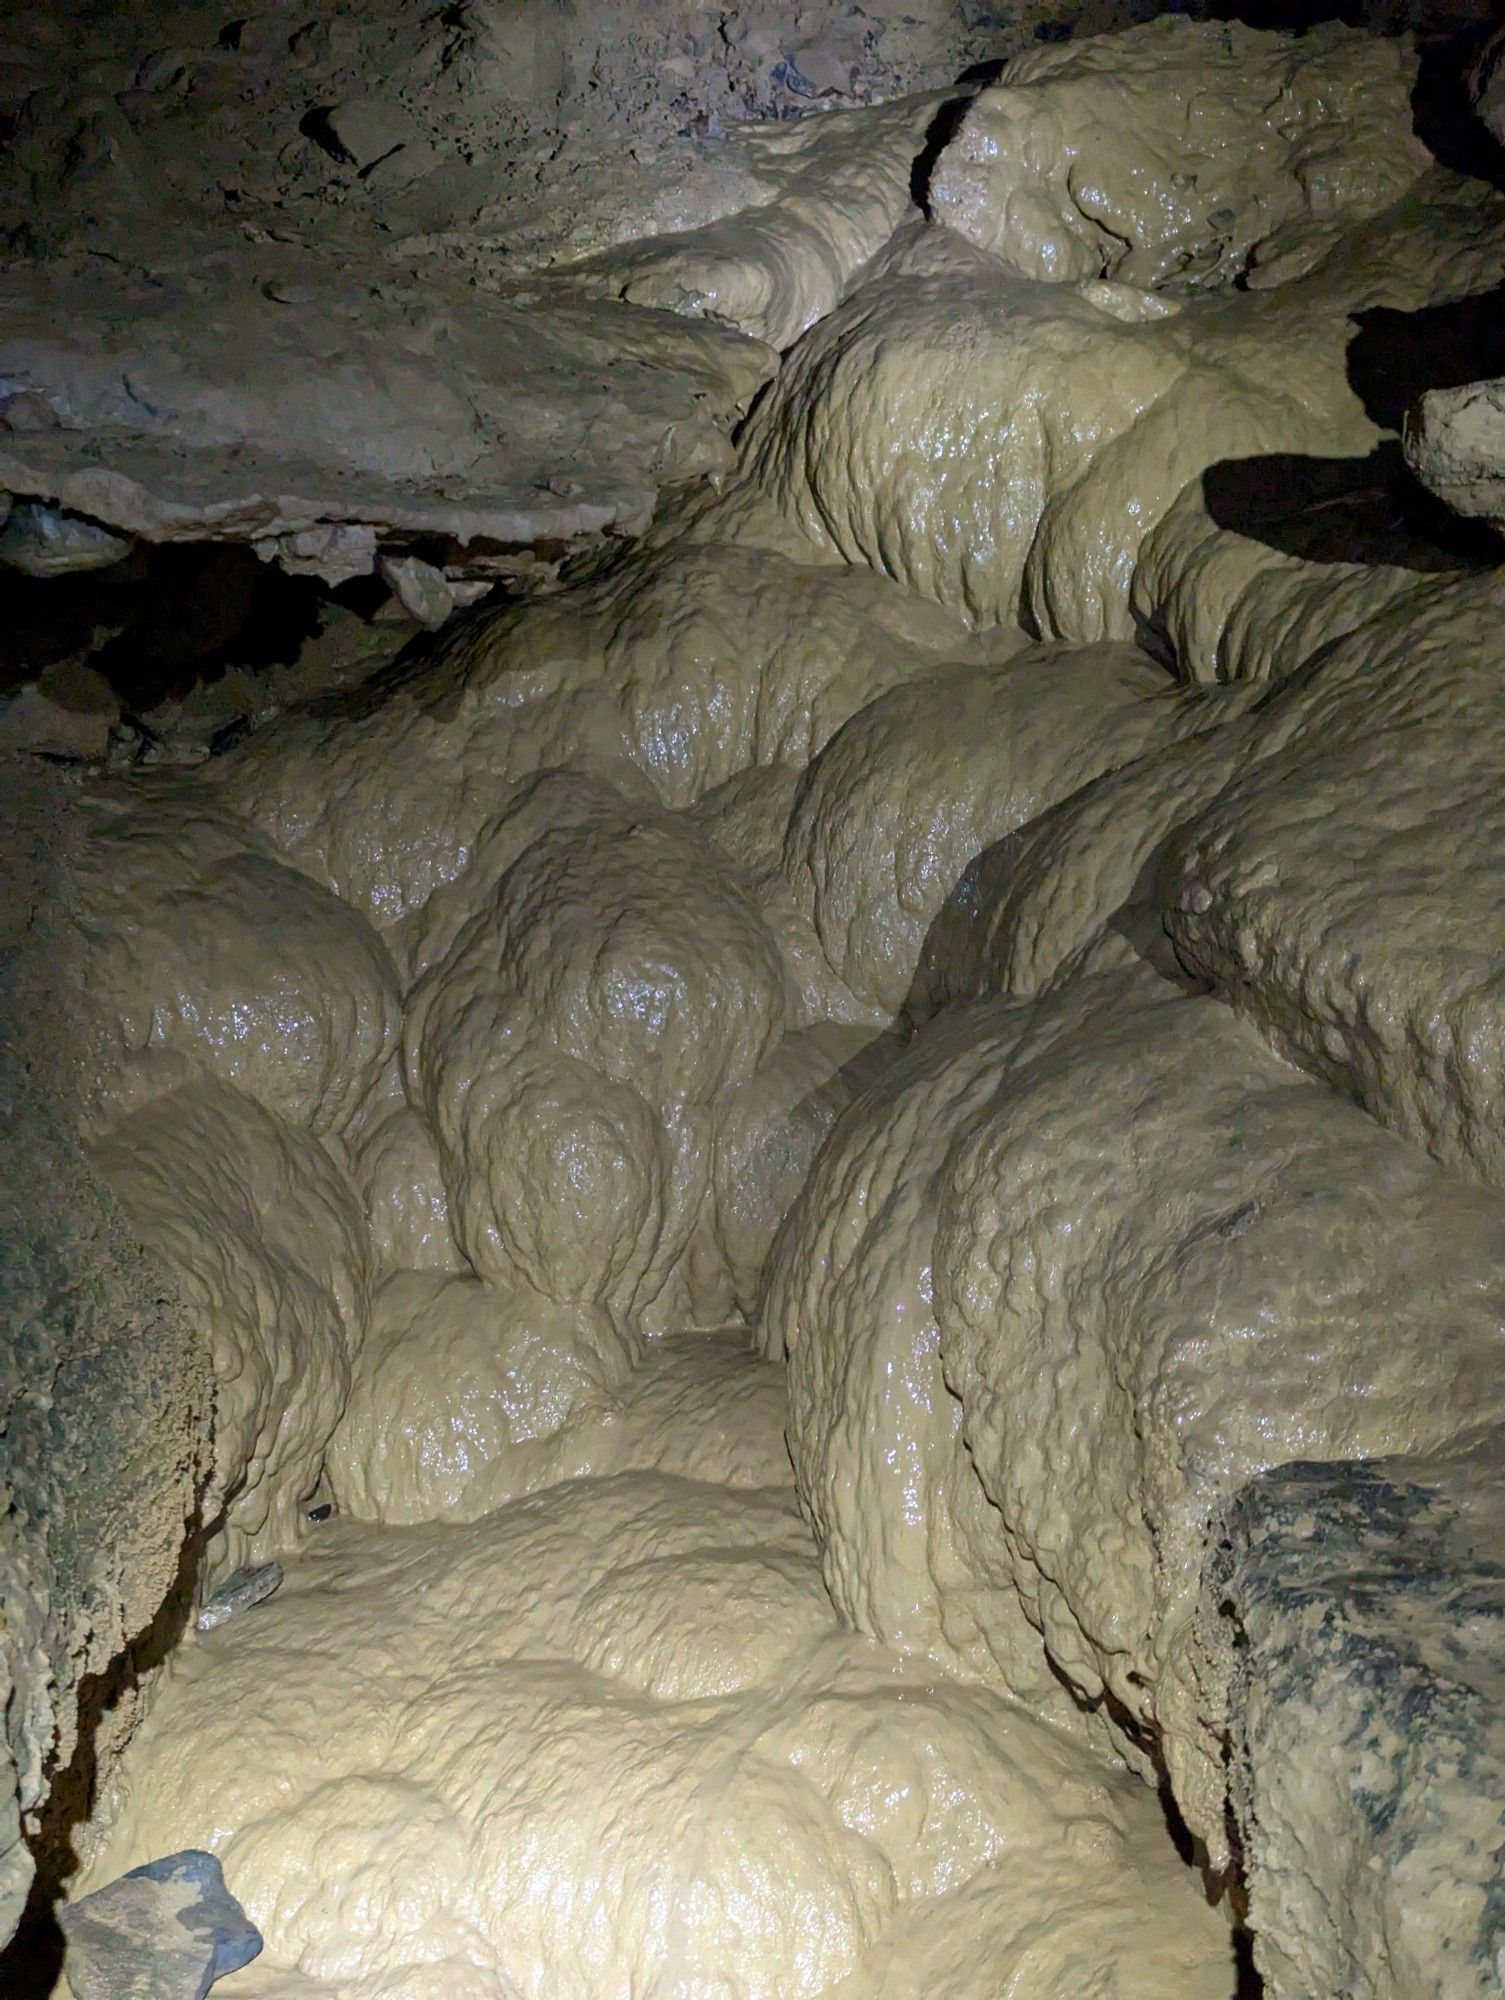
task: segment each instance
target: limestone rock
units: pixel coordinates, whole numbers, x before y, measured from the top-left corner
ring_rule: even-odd
[[[1460,513],[1505,523],[1505,381],[1496,380],[1425,391],[1407,424],[1405,443],[1407,459],[1419,479],[1450,507]]]
[[[212,1630],[273,1595],[282,1584],[284,1573],[280,1564],[271,1562],[237,1569],[205,1599],[196,1616],[196,1628],[201,1631]]]
[[[115,1882],[62,1909],[59,1920],[67,1943],[66,1972],[73,2000],[202,2000],[217,1981],[249,1964],[262,1950],[262,1937],[226,1887],[218,1858],[203,1850],[189,1850],[137,1867]]]
[[[1193,289],[1229,285],[1258,265],[1265,245],[1299,233],[1301,224],[1375,214],[1406,191],[1431,162],[1414,131],[1410,98],[1417,63],[1409,45],[1325,23],[1298,37],[1167,15],[1144,26],[1017,55],[970,109],[931,174],[930,206],[938,219],[1030,278],[1066,282],[1107,277],[1136,286]]]
[[[435,658],[399,677],[388,676],[331,709],[287,716],[232,756],[217,760],[212,776],[228,802],[258,823],[294,863],[326,882],[388,932],[466,865],[477,835],[513,788],[553,764],[636,765],[666,804],[685,805],[756,763],[804,763],[865,701],[943,660],[975,657],[979,648],[959,620],[878,578],[719,543],[683,541],[593,575],[552,598],[483,614],[455,629]],[[998,635],[986,650],[1001,657],[1021,643],[1018,635]]]
[[[1078,963],[1112,929],[1139,930],[1148,954],[1163,937],[1163,924],[1152,886],[1155,860],[1173,828],[1190,819],[1266,748],[1277,749],[1281,734],[1267,718],[1241,720],[1260,692],[1257,683],[1197,690],[1201,731],[1096,779],[977,855],[930,929],[915,982],[911,1012],[922,1019],[947,1003],[992,993],[1025,999],[1072,977]]]
[[[0,1684],[5,1691],[0,1730],[0,1935],[10,1936],[22,1916],[37,1867],[23,1832],[45,1808],[55,1771],[71,1762],[80,1734],[80,1683],[101,1675],[171,1591],[207,1470],[214,1391],[207,1352],[164,1259],[152,1255],[81,1152],[70,1101],[54,1088],[17,989],[28,956],[18,948],[41,910],[60,907],[58,823],[48,806],[52,786],[11,769],[5,772],[3,808],[11,863],[0,891],[0,1262],[0,1401],[7,1510],[0,1532]],[[108,1777],[119,1736],[107,1726],[95,1732],[92,1749],[102,1778]],[[65,961],[57,931],[30,931],[50,971]],[[61,998],[48,1028],[74,1031]]]
[[[416,557],[383,556],[380,563],[381,574],[410,616],[429,629],[438,629],[456,609],[457,599],[455,591],[443,571]]]
[[[845,1621],[874,1639],[945,1666],[1006,1683],[1046,1713],[1071,1716],[1014,1592],[990,1507],[962,1435],[963,1412],[943,1373],[934,1301],[935,1180],[954,1137],[994,1090],[1013,1043],[1013,1015],[998,1008],[952,1011],[914,1042],[838,1120],[774,1243],[757,1328],[762,1350],[789,1363],[790,1451],[801,1496],[816,1532],[827,1589]]]
[[[1344,1987],[1383,2000],[1429,1991],[1493,2000],[1505,1983],[1497,1867],[1505,1791],[1505,1737],[1498,1694],[1505,1597],[1502,1581],[1501,1432],[1447,1455],[1351,1464],[1296,1464],[1257,1479],[1230,1507],[1204,1590],[1206,1628],[1229,1668],[1232,1796],[1246,1856],[1255,1957],[1267,1992],[1283,2000]]]
[[[630,303],[714,319],[781,350],[834,307],[850,279],[878,252],[913,205],[911,184],[928,128],[946,100],[937,92],[856,114],[839,112],[739,135],[745,167],[768,186],[769,198],[694,228],[612,248],[569,274],[571,281],[607,285]]]
[[[1205,683],[1277,678],[1294,672],[1321,647],[1355,629],[1420,586],[1422,574],[1399,563],[1315,562],[1282,551],[1253,531],[1242,534],[1220,524],[1211,514],[1205,479],[1191,482],[1141,546],[1130,601],[1139,628],[1171,651],[1180,679]],[[1251,482],[1260,474],[1257,461],[1247,469]]]
[[[400,104],[387,97],[373,96],[351,100],[336,106],[326,114],[327,130],[354,165],[367,172],[389,156],[405,147],[420,142],[419,129]]]
[[[361,1139],[352,1162],[352,1179],[364,1202],[375,1263],[385,1276],[404,1269],[457,1272],[464,1267],[449,1224],[448,1200],[436,1145],[422,1117],[404,1102],[386,1112]]]
[[[104,1109],[136,1099],[156,1053],[170,1051],[255,1097],[279,1118],[323,1132],[346,1123],[397,1046],[399,1005],[396,973],[384,945],[362,918],[306,876],[282,865],[269,841],[251,825],[205,809],[192,794],[168,791],[159,797],[103,799],[75,872],[88,1003],[102,1015],[110,1060],[102,1080]]]
[[[1041,286],[975,253],[931,256],[922,239],[861,287],[799,344],[746,427],[740,477],[818,549],[885,572],[979,624],[1013,623],[1027,612],[1042,634],[1081,641],[1132,636],[1127,597],[1139,545],[1189,480],[1213,461],[1280,450],[1365,452],[1377,435],[1345,381],[1347,321],[1326,299],[1288,287],[1278,295],[1233,294],[1177,304],[1119,282]]]
[[[709,1180],[712,1106],[753,1072],[785,1028],[785,966],[743,874],[692,838],[680,822],[574,773],[550,773],[528,788],[489,831],[467,873],[433,902],[416,962],[428,965],[410,1000],[405,1034],[409,1099],[423,1107],[438,1140],[455,1234],[473,1269],[502,1284],[517,1280],[554,1298],[638,1312],[660,1298],[686,1247]]]
[[[62,262],[10,273],[0,291],[6,329],[5,370],[53,421],[0,437],[0,488],[86,518],[118,538],[245,541],[294,570],[337,580],[372,571],[383,541],[433,537],[471,545],[463,574],[493,580],[539,543],[560,552],[648,526],[661,486],[730,466],[727,430],[775,365],[772,350],[723,328],[602,299],[552,299],[546,308],[505,303],[426,269],[422,286],[382,270],[371,284],[326,258],[284,253],[277,261],[288,306],[251,259],[197,255],[190,235],[163,267],[142,271],[138,255],[79,271]]]
[[[1500,687],[1494,660],[1502,601],[1497,572],[1470,579],[1435,583],[1341,642],[1269,705],[1260,755],[1170,841],[1162,867],[1161,906],[1181,957],[1220,986],[1275,1044],[1457,1170],[1505,1183],[1505,1155],[1495,1115],[1505,1057],[1498,996],[1504,914],[1498,857],[1505,851]]]
[[[568,1986],[623,2000],[669,1962],[691,1987],[720,1986],[727,2000],[782,2000],[859,1975],[897,1917],[977,1883],[997,1886],[999,1922],[1044,1922],[1039,1895],[1080,1879],[1069,1858],[1085,1847],[1117,1919],[1079,1937],[1091,1980],[1130,1979],[1174,1911],[1192,2000],[1211,2000],[1227,1975],[1228,1931],[1163,1844],[1155,1798],[1019,1708],[979,1688],[936,1680],[836,1628],[804,1525],[787,1494],[736,1492],[652,1473],[579,1480],[515,1502],[474,1523],[418,1525],[399,1536],[340,1521],[323,1528],[276,1601],[223,1646],[209,1639],[186,1654],[144,1724],[101,1868],[115,1868],[168,1837],[213,1838],[267,1940],[267,1977],[331,1983],[348,2000],[426,1983],[468,1999],[528,1992],[543,1966]],[[1150,1879],[1121,1869],[1136,1850]]]
[[[1251,1474],[1291,1460],[1439,1449],[1505,1412],[1499,1372],[1505,1206],[1494,1193],[1444,1171],[1354,1107],[1275,1060],[1242,1021],[1215,999],[1188,999],[1139,968],[1084,977],[1025,1011],[995,1094],[956,1134],[937,1187],[935,1305],[946,1377],[960,1400],[963,1430],[1027,1614],[1063,1673],[1090,1695],[1105,1689],[1160,1740],[1182,1811],[1216,1856],[1222,1849],[1222,1713],[1200,1687],[1195,1615],[1201,1570],[1220,1505]]]
[[[223,1520],[215,1546],[218,1575],[288,1547],[303,1529],[302,1503],[317,1485],[327,1445],[348,1394],[350,1358],[364,1324],[369,1284],[368,1253],[357,1198],[320,1142],[218,1079],[198,1077],[154,1091],[95,1148],[95,1162],[143,1239],[173,1272],[206,1344],[217,1388],[213,1445],[214,1476],[204,1500],[207,1521]]]
[[[759,1070],[728,1097],[717,1118],[707,1247],[703,1261],[713,1269],[696,1271],[696,1298],[712,1301],[701,1309],[716,1317],[756,1314],[766,1258],[781,1222],[793,1203],[832,1124],[890,1050],[864,1028],[830,1021],[787,1034]]]
[[[890,1017],[904,1007],[928,929],[976,854],[1098,775],[1198,727],[1205,719],[1144,656],[1123,645],[1083,649],[1047,646],[1017,656],[1002,668],[960,669],[891,691],[858,712],[814,760],[801,786],[785,844],[784,873],[797,900],[809,909],[830,965],[849,989]]]
[[[25,503],[12,507],[0,530],[0,563],[29,576],[43,578],[109,567],[128,556],[131,544],[88,520],[42,504]]]
[[[104,761],[121,719],[121,702],[100,674],[81,660],[50,665],[39,676],[10,695],[0,707],[0,749],[92,762]]]
[[[349,1398],[330,1446],[330,1479],[341,1509],[360,1518],[399,1523],[437,1519],[470,1520],[560,1474],[563,1459],[555,1438],[587,1406],[596,1408],[627,1379],[633,1352],[597,1307],[564,1305],[520,1287],[505,1292],[438,1272],[410,1272],[391,1277],[374,1300],[371,1321],[354,1357]]]

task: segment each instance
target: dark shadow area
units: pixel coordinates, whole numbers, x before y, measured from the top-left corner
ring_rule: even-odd
[[[1479,53],[1503,17],[1498,16],[1466,31],[1424,39],[1419,46],[1419,75],[1412,99],[1416,131],[1443,166],[1505,188],[1505,150],[1478,117],[1469,95],[1468,78]]]
[[[1417,312],[1397,312],[1393,306],[1375,306],[1352,315],[1359,330],[1349,344],[1349,383],[1370,417],[1389,430],[1399,430],[1406,412],[1428,388],[1455,388],[1505,372],[1505,285],[1440,306],[1421,306]]]
[[[313,142],[337,164],[347,166],[356,165],[355,158],[340,139],[332,124],[332,115],[337,106],[315,106],[308,111],[299,122],[299,131]]]
[[[140,713],[189,692],[198,681],[214,682],[232,665],[255,669],[294,662],[302,645],[317,632],[320,606],[331,596],[361,611],[363,578],[332,593],[314,578],[289,576],[241,544],[207,543],[139,547],[111,568],[42,579],[0,570],[0,694],[34,677],[45,667],[84,653],[129,710]]]
[[[1505,543],[1487,523],[1458,517],[1416,480],[1405,463],[1398,442],[1384,443],[1366,458],[1334,458],[1285,453],[1217,462],[1202,475],[1207,511],[1218,526],[1309,562],[1387,565],[1428,573],[1497,566],[1505,557]]]
[[[1348,379],[1368,414],[1378,425],[1399,430],[1406,412],[1428,389],[1453,387],[1505,373],[1505,285],[1444,304],[1407,312],[1385,307],[1370,308],[1352,315],[1358,330],[1348,349]]]
[[[1361,459],[1287,453],[1218,462],[1202,475],[1210,517],[1221,527],[1307,561],[1392,565],[1424,573],[1497,566],[1505,559],[1505,543],[1487,523],[1458,517],[1414,478],[1396,441],[1391,440]],[[1348,376],[1354,392],[1375,424],[1399,431],[1408,412],[1429,389],[1452,388],[1505,372],[1505,286],[1415,312],[1375,307],[1353,315],[1358,329],[1348,348]]]
[[[1241,1928],[1234,1930],[1235,1987],[1233,2000],[1263,2000],[1265,1989],[1254,1959],[1252,1934],[1246,1929]]]
[[[910,197],[927,217],[931,216],[928,196],[931,173],[942,151],[956,134],[972,101],[968,95],[946,101],[941,105],[926,131],[924,145],[912,164],[910,176]],[[980,85],[993,81],[1004,65],[1000,62],[977,66],[962,78],[963,82],[975,81]]]
[[[50,1773],[48,1796],[38,1825],[26,1840],[37,1867],[27,1904],[14,1937],[0,1952],[0,1995],[44,1999],[62,1975],[65,1947],[56,1912],[80,1866],[73,1839],[95,1806],[100,1773],[101,1739],[146,1675],[163,1664],[178,1643],[190,1619],[205,1534],[195,1520],[183,1545],[177,1577],[152,1622],[102,1671],[86,1676],[78,1685],[78,1735],[69,1764]]]

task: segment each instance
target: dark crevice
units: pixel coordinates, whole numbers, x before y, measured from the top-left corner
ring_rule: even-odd
[[[240,544],[194,543],[153,548],[143,545],[111,568],[43,579],[0,569],[0,693],[35,678],[43,668],[84,654],[128,709],[139,714],[190,692],[197,682],[214,682],[232,665],[255,670],[294,662],[303,644],[317,632],[321,605],[331,596],[366,615],[387,593],[375,579],[361,579],[332,593],[312,577],[290,577]]]
[[[929,199],[930,176],[942,152],[956,134],[973,100],[969,94],[948,100],[939,107],[926,132],[924,145],[912,164],[910,179],[910,197],[928,218],[930,214]],[[1001,68],[1002,64],[980,66],[995,69]]]
[[[143,1680],[163,1664],[178,1645],[191,1617],[206,1534],[195,1519],[181,1549],[178,1572],[154,1619],[101,1671],[83,1676],[77,1687],[78,1719],[76,1745],[67,1764],[51,1772],[45,1806],[26,1840],[37,1868],[19,1928],[0,1954],[0,1994],[43,1996],[53,1991],[63,1972],[64,1942],[56,1914],[81,1866],[74,1839],[95,1809],[101,1772],[100,1743],[124,1704],[133,1700]]]
[[[1456,34],[1436,36],[1421,42],[1418,80],[1412,100],[1416,131],[1441,164],[1458,173],[1484,180],[1505,189],[1505,149],[1476,115],[1469,93],[1469,76],[1485,43],[1500,23],[1494,20]]]
[[[313,142],[336,163],[343,166],[356,165],[355,157],[340,139],[331,121],[336,106],[316,106],[307,111],[299,123],[299,131]]]

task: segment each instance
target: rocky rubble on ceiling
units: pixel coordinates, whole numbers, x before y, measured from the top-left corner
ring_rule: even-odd
[[[181,1],[150,16],[68,2],[0,33],[0,237],[10,249],[0,307],[0,490],[43,508],[56,563],[102,559],[117,540],[241,539],[290,570],[334,582],[378,568],[416,617],[432,625],[500,578],[545,578],[585,542],[642,530],[663,488],[727,468],[729,432],[775,364],[771,352],[825,311],[910,205],[910,171],[937,105],[926,101],[853,139],[821,115],[947,81],[996,48],[999,32],[1063,31],[1050,10],[1030,5],[1006,23],[978,8],[699,6],[499,5],[493,0],[233,12]],[[522,277],[653,237],[668,240],[584,271],[566,291],[519,284]],[[738,121],[773,121],[775,131],[736,136]]]

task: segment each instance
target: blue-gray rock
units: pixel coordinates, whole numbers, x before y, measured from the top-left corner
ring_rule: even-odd
[[[1229,1717],[1231,1792],[1245,1857],[1255,1952],[1268,2000],[1501,2000],[1505,1993],[1505,1436],[1495,1431],[1442,1458],[1286,1466],[1256,1479],[1231,1506],[1206,1592],[1233,1645]]]
[[[274,1561],[259,1565],[240,1567],[204,1602],[197,1615],[196,1626],[201,1633],[212,1630],[247,1609],[267,1599],[281,1587],[284,1573],[281,1566]]]
[[[37,502],[24,502],[14,505],[0,531],[0,563],[34,577],[51,577],[68,573],[113,566],[131,553],[132,543],[84,517]]]
[[[65,1971],[76,2000],[202,2000],[216,1981],[248,1964],[262,1949],[262,1936],[225,1885],[218,1858],[203,1850],[187,1850],[140,1867],[58,1913],[66,1944]]]

